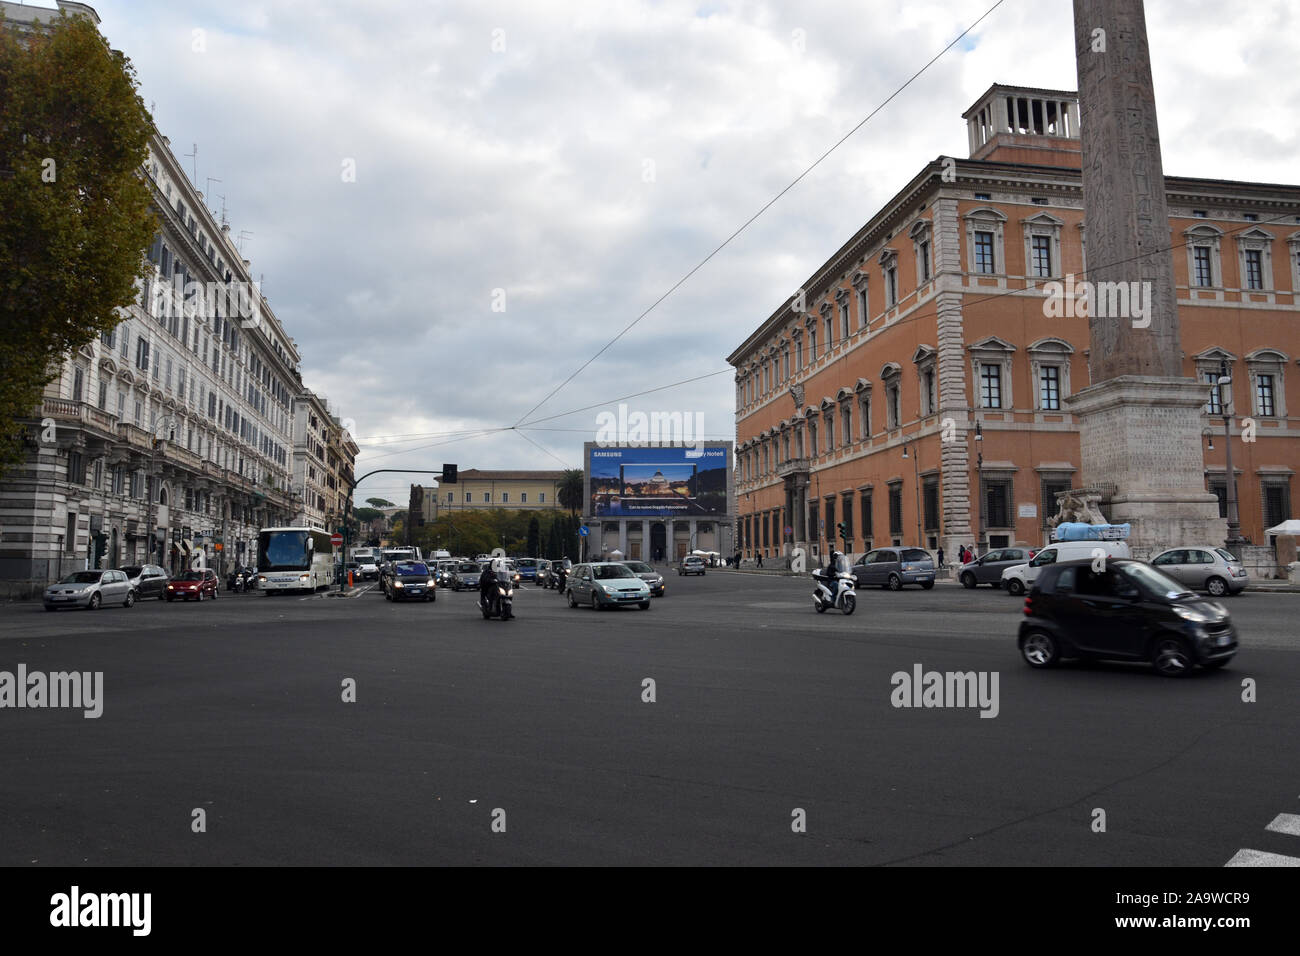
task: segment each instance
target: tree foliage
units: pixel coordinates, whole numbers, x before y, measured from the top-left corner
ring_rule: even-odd
[[[153,123],[138,94],[134,68],[124,54],[111,50],[89,18],[59,15],[50,32],[19,36],[0,21],[0,246],[0,394],[0,466],[20,455],[17,420],[31,415],[66,355],[119,324],[144,272],[145,254],[158,226],[143,172]]]
[[[582,469],[565,469],[561,478],[558,491],[558,498],[561,506],[568,509],[572,517],[577,517],[583,505],[583,494],[584,474]]]

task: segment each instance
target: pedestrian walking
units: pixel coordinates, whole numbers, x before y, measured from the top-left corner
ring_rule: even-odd
[[[762,557],[762,552],[757,553],[756,568],[763,568]]]
[[[941,546],[937,551],[938,565],[939,569],[943,569],[945,565],[944,562],[945,555],[944,550]]]

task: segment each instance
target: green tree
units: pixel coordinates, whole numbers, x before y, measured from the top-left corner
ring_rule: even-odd
[[[367,524],[372,521],[384,517],[383,512],[376,508],[370,508],[358,508],[352,513],[359,522]]]
[[[540,524],[536,516],[532,516],[528,524],[527,537],[527,556],[537,556],[540,552],[540,541],[541,537]]]
[[[582,469],[565,469],[560,480],[558,492],[558,500],[562,507],[567,508],[572,516],[577,516],[583,504],[583,494],[584,474]]]
[[[29,416],[66,355],[122,322],[119,310],[130,306],[145,271],[145,254],[157,228],[149,187],[142,173],[153,123],[138,94],[134,68],[126,56],[111,49],[92,22],[83,16],[53,17],[51,32],[19,35],[0,22],[0,238],[0,388],[0,466],[17,460],[22,450],[16,420]]]
[[[394,503],[383,498],[374,497],[366,499],[366,503],[377,509],[390,508],[397,507]]]

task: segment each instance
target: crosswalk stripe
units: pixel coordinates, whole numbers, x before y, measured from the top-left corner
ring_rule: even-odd
[[[1247,849],[1241,849],[1224,866],[1229,867],[1300,867],[1300,857],[1294,857],[1262,851]]]
[[[1271,823],[1267,825],[1266,830],[1294,836],[1300,836],[1300,815],[1288,813],[1280,813]]]

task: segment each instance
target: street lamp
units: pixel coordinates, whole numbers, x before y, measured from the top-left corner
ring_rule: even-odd
[[[1217,392],[1223,416],[1225,435],[1225,477],[1227,504],[1227,538],[1224,544],[1227,550],[1241,561],[1243,540],[1240,531],[1235,475],[1232,453],[1231,433],[1232,379],[1228,372],[1226,360],[1220,364],[1220,374],[1211,389],[1212,395]],[[1221,389],[1227,385],[1226,395]],[[1213,448],[1211,435],[1211,449]]]
[[[976,491],[977,497],[976,520],[976,543],[977,553],[983,551],[983,512],[985,501],[982,483],[982,443],[983,439],[981,423],[976,420],[974,440],[977,444],[977,487]]]
[[[917,541],[916,546],[919,548],[924,547],[921,529],[921,510],[922,504],[920,495],[919,474],[919,456],[912,456],[914,467],[916,505]],[[911,442],[904,442],[902,458],[905,460],[909,458],[909,454],[908,447]]]

